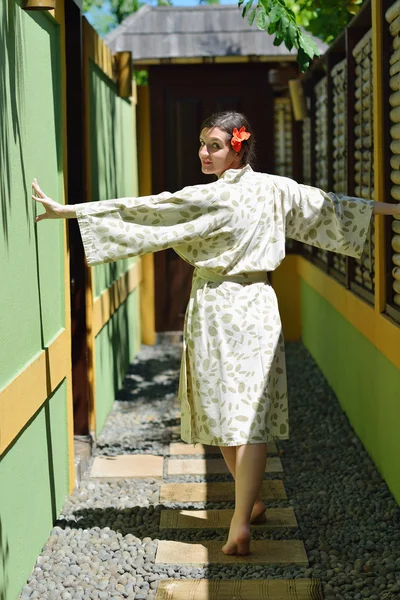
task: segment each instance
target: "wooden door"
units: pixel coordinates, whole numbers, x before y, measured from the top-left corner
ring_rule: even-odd
[[[151,67],[149,75],[151,106],[153,194],[167,190],[173,192],[187,185],[212,182],[213,177],[202,175],[198,156],[200,125],[205,118],[218,111],[231,109],[243,112],[251,123],[258,141],[256,170],[273,172],[273,100],[271,87],[268,83],[268,69],[263,62],[231,65],[202,64],[198,65],[172,65]],[[171,250],[155,253],[156,332],[183,330],[184,314],[189,297],[193,268]]]

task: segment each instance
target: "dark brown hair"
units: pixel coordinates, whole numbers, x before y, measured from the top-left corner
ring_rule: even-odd
[[[227,133],[230,139],[232,138],[233,130],[236,127],[239,131],[242,126],[251,134],[250,138],[242,142],[243,155],[242,160],[244,164],[254,165],[255,157],[255,137],[250,124],[246,117],[241,113],[234,111],[224,111],[213,114],[202,123],[200,130],[201,131],[206,128],[217,127]]]

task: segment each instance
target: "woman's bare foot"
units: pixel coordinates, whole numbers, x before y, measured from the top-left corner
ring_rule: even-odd
[[[248,555],[250,551],[250,542],[251,538],[250,529],[249,525],[237,525],[233,519],[232,519],[230,527],[228,539],[226,543],[222,548],[223,552],[228,555]]]
[[[266,521],[266,505],[260,500],[259,500],[255,502],[251,515],[250,519],[250,523],[253,524],[265,523]]]

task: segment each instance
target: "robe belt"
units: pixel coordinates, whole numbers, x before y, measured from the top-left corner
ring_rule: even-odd
[[[194,273],[194,277],[199,277],[206,280],[220,283],[226,281],[238,283],[256,283],[261,282],[269,284],[267,272],[265,271],[251,272],[229,275],[222,275],[210,269],[200,267],[196,267]]]

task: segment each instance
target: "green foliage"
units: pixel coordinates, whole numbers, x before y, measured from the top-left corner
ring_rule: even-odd
[[[140,70],[134,71],[133,75],[137,85],[140,86],[147,86],[148,84],[148,71],[143,69],[144,70]]]
[[[248,20],[250,27],[255,22],[257,27],[261,30],[266,31],[271,35],[275,35],[274,45],[279,46],[283,42],[289,51],[296,47],[298,53],[297,59],[302,73],[308,69],[314,57],[320,54],[318,49],[312,38],[300,29],[300,24],[312,34],[329,43],[345,28],[364,0],[239,0],[238,4],[242,9],[242,17]]]
[[[294,47],[298,50],[298,55],[297,59],[302,72],[307,70],[314,56],[319,56],[319,51],[315,43],[310,36],[303,33],[297,23],[295,12],[286,4],[284,0],[258,0],[254,9],[255,0],[239,0],[239,7],[243,6],[242,13],[242,17],[248,20],[251,26],[255,20],[257,27],[261,30],[267,31],[271,35],[275,35],[273,45],[278,46],[284,43],[289,51]]]
[[[311,33],[319,37],[324,41],[329,43],[335,39],[345,28],[349,22],[358,11],[365,0],[302,0],[298,1],[294,0],[286,0],[289,4],[291,3],[297,6],[297,15],[298,23],[303,25]]]

